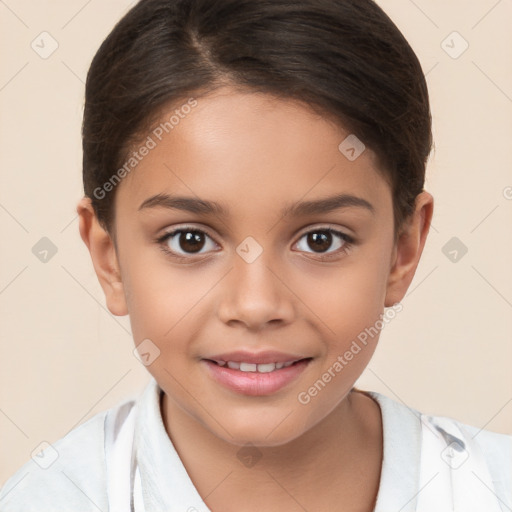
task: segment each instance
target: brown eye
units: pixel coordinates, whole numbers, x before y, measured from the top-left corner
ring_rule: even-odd
[[[309,247],[314,248],[314,250],[320,252],[324,252],[328,250],[331,245],[332,241],[332,235],[327,232],[313,232],[307,234],[307,243]]]
[[[345,250],[353,243],[353,239],[347,235],[331,228],[324,228],[310,231],[304,234],[297,245],[300,250],[316,254],[322,254],[324,253],[331,254]],[[328,251],[334,245],[334,251]],[[305,243],[301,244],[301,240],[305,240]],[[313,251],[307,251],[308,247]]]
[[[215,248],[216,245],[209,235],[203,231],[195,228],[182,227],[164,235],[156,241],[162,245],[163,249],[167,252],[178,257],[188,255],[202,254],[209,251],[203,251],[204,248],[208,249],[208,245],[210,242],[211,248]]]
[[[199,252],[205,244],[203,234],[195,231],[183,231],[178,233],[178,244],[180,249],[186,252]]]

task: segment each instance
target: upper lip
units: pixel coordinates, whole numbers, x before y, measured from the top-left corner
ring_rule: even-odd
[[[232,352],[213,355],[205,358],[214,361],[223,361],[242,362],[258,364],[275,363],[295,361],[307,358],[307,356],[286,353],[275,351],[247,352],[249,351],[238,350]]]

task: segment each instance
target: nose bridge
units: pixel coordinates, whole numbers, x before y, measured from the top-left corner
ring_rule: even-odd
[[[236,252],[233,256],[233,266],[227,277],[219,314],[222,321],[229,322],[238,321],[252,327],[260,327],[266,323],[279,320],[285,322],[290,322],[293,312],[293,306],[291,302],[291,293],[283,283],[275,264],[275,255],[269,250],[264,250],[255,240],[249,237],[237,247]]]
[[[234,257],[233,268],[233,278],[239,289],[246,292],[250,291],[257,295],[263,294],[264,297],[275,295],[277,285],[276,280],[275,273],[272,269],[276,262],[269,251],[263,251],[258,256],[253,259],[252,255],[253,249],[249,247],[249,251],[245,254],[239,255],[244,249],[242,244],[237,250],[237,256]],[[272,259],[274,264],[272,266]]]

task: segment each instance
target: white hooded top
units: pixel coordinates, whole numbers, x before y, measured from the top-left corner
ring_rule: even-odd
[[[0,489],[0,512],[51,512],[62,511],[85,512],[211,512],[199,495],[165,429],[160,410],[161,389],[153,377],[141,394],[94,416],[22,466]],[[461,423],[451,418],[425,415],[379,393],[366,392],[380,405],[383,425],[383,461],[375,512],[503,512],[512,510],[512,435],[498,434]]]

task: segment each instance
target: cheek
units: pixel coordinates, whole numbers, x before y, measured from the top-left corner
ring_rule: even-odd
[[[376,321],[383,310],[388,273],[386,259],[380,251],[378,257],[371,255],[369,249],[353,257],[349,264],[329,272],[318,274],[311,278],[305,278],[304,274],[299,278],[302,282],[297,281],[297,289],[301,289],[300,296],[305,298],[304,302],[316,313],[331,337],[344,337],[357,336],[358,332]]]
[[[392,247],[384,239],[354,252],[349,264],[329,274],[322,279],[315,278],[315,286],[310,288],[307,306],[318,315],[317,328],[321,331],[324,341],[325,357],[318,371],[319,376],[330,368],[332,373],[344,375],[343,379],[337,379],[338,384],[343,387],[357,380],[373,355],[382,327],[381,316],[384,312],[384,303],[389,264],[387,256]],[[331,390],[337,395],[340,390],[334,391],[335,385]]]
[[[187,270],[178,268],[165,261],[165,256],[158,251],[151,251],[146,253],[131,254],[130,262],[126,265],[125,289],[133,335],[136,345],[143,339],[149,338],[163,350],[179,347],[180,340],[186,341],[193,333],[194,325],[198,325],[199,320],[197,316],[201,310],[202,298],[206,296],[219,279],[202,267],[191,267]]]
[[[187,266],[169,262],[160,250],[146,246],[140,241],[131,240],[123,254],[123,278],[134,341],[137,346],[144,339],[151,339],[162,352],[176,351],[194,353],[194,346],[187,346],[187,340],[194,340],[196,332],[211,320],[216,294],[224,285],[220,280],[227,269],[208,264]],[[324,339],[324,352],[329,352],[330,359],[344,353],[361,332],[374,324],[383,310],[387,276],[386,241],[383,237],[360,247],[344,262],[337,266],[324,267],[308,263],[289,269],[285,274],[287,284],[293,292],[289,298],[295,305],[295,310],[302,318],[295,318],[298,322],[306,320]]]

